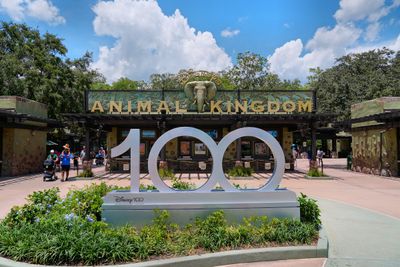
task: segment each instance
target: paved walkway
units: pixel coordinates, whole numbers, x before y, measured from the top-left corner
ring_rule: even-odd
[[[302,173],[286,173],[280,187],[286,187],[297,192],[302,192],[318,200],[322,211],[322,220],[330,241],[329,258],[324,265],[325,259],[316,259],[247,264],[235,266],[283,266],[354,266],[400,266],[400,178],[387,178],[351,172],[344,169],[345,160],[339,159],[327,159],[325,163],[325,173],[334,177],[333,180],[305,180]],[[126,175],[116,175],[112,177],[107,177],[101,167],[94,171],[103,178],[87,181],[71,181],[62,183],[59,181],[43,183],[40,175],[27,176],[0,182],[0,218],[4,216],[13,205],[20,205],[25,202],[24,198],[31,192],[56,186],[60,187],[63,196],[72,187],[82,187],[93,182],[105,181],[110,184],[128,185],[129,181]],[[250,188],[259,186],[266,182],[269,177],[259,177],[258,179],[233,182]],[[297,169],[301,171],[307,170],[308,160],[298,160]],[[204,179],[191,179],[185,178],[184,180],[198,184],[204,183]],[[142,183],[151,183],[148,177],[143,177]]]

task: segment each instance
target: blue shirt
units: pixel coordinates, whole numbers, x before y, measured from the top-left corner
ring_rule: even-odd
[[[69,166],[70,164],[70,160],[73,159],[73,154],[69,153],[70,154],[66,154],[62,153],[61,155],[60,153],[61,165],[65,166]]]

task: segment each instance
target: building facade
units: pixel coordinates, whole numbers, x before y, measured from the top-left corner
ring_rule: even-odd
[[[198,128],[209,134],[218,143],[228,132],[241,127],[257,127],[270,132],[279,142],[282,146],[286,157],[287,169],[293,169],[292,147],[294,131],[301,131],[305,133],[307,138],[312,139],[313,133],[315,140],[317,127],[323,125],[332,120],[332,116],[315,112],[316,104],[314,91],[248,91],[218,90],[207,82],[192,82],[192,87],[186,86],[184,90],[138,90],[130,91],[126,90],[116,91],[105,90],[87,91],[86,96],[86,114],[64,114],[66,118],[87,128],[87,145],[92,139],[90,129],[100,129],[107,132],[106,144],[108,152],[113,147],[122,142],[131,128],[141,128],[141,171],[147,172],[147,158],[152,145],[159,136],[170,129],[182,126],[189,126]],[[159,156],[160,161],[165,161],[170,169],[183,172],[209,172],[212,167],[212,159],[206,147],[199,141],[191,138],[181,137],[167,143]],[[223,167],[227,170],[239,163],[246,167],[250,167],[257,171],[267,171],[273,169],[273,156],[266,144],[257,139],[244,137],[231,144],[225,153]],[[128,163],[129,153],[118,158],[112,159],[110,168],[118,170],[129,168]],[[316,150],[315,143],[309,150]]]
[[[12,96],[0,96],[0,156],[1,176],[13,176],[39,172],[43,170],[43,161],[46,156],[46,143],[48,127],[56,121],[47,119],[47,108],[44,104],[20,97]]]
[[[400,171],[400,97],[383,97],[353,105],[351,108],[351,129],[353,141],[353,170],[360,172],[386,176],[400,176],[399,169]]]

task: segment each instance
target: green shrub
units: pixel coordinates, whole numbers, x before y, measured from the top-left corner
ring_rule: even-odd
[[[58,211],[62,214],[71,213],[71,212],[83,218],[87,216],[93,216],[97,220],[101,220],[101,207],[103,203],[103,197],[114,188],[107,185],[103,182],[100,184],[93,184],[82,189],[78,189],[69,191],[66,197],[62,202],[61,205],[57,205],[54,209]]]
[[[309,176],[312,177],[321,177],[325,176],[324,174],[317,169],[315,168],[311,169],[307,172],[308,177]]]
[[[314,225],[317,230],[320,226],[321,225],[320,214],[320,210],[316,200],[312,199],[305,195],[305,194],[301,193],[301,194],[298,198],[298,199],[300,206],[300,213],[301,221],[305,223],[308,223]]]
[[[252,168],[246,168],[242,166],[235,166],[235,167],[231,169],[228,171],[228,175],[234,177],[246,177],[251,176],[253,172],[254,172]]]
[[[175,175],[172,169],[166,168],[160,168],[159,170],[159,174],[160,178],[171,178],[171,179],[175,178]]]
[[[85,170],[84,170],[80,173],[79,174],[77,177],[94,177],[94,175],[92,171],[92,170],[87,169]]]
[[[181,179],[174,178],[172,181],[172,188],[179,190],[191,190],[195,189],[195,185],[194,184],[183,181],[179,180]]]
[[[111,262],[132,261],[132,254],[139,245],[139,239],[134,235],[130,234],[131,229],[127,228],[109,229],[105,223],[86,220],[77,216],[63,216],[59,215],[43,219],[33,224],[24,224],[17,228],[12,228],[3,224],[0,225],[0,254],[18,261],[24,261],[39,264],[50,264],[54,265],[67,264],[84,264],[91,265],[97,262],[102,262],[107,263]]]
[[[80,265],[109,264],[145,260],[156,257],[163,257],[177,255],[188,255],[201,251],[215,251],[254,246],[311,244],[318,236],[318,232],[315,226],[319,217],[319,210],[314,201],[309,199],[303,194],[299,199],[301,208],[302,220],[276,219],[268,220],[266,216],[245,218],[242,223],[232,225],[228,224],[223,211],[216,211],[204,219],[196,219],[194,223],[181,227],[169,221],[169,213],[165,211],[157,211],[153,223],[138,230],[130,226],[114,228],[100,221],[102,198],[107,192],[117,188],[102,184],[92,185],[82,189],[69,192],[65,199],[60,199],[58,195],[58,188],[35,193],[28,197],[28,203],[22,207],[13,209],[0,224],[0,255],[14,260],[28,262],[36,264],[59,265]]]
[[[60,199],[58,195],[60,189],[56,188],[52,188],[44,191],[35,192],[27,197],[27,202],[29,202],[21,207],[14,206],[2,222],[6,224],[12,226],[19,224],[32,223],[39,218],[51,212],[56,204],[59,203]]]
[[[140,190],[150,191],[157,190],[157,188],[153,185],[146,185],[140,184]],[[129,188],[130,190],[130,187]]]

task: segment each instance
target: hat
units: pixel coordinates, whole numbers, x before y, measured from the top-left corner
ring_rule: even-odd
[[[69,144],[66,144],[62,147],[69,150],[70,148],[69,149]]]

